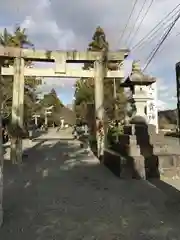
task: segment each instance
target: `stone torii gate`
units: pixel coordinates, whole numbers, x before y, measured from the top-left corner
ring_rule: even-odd
[[[130,50],[121,50],[117,52],[108,52],[106,55],[106,61],[104,61],[104,52],[94,52],[88,51],[84,52],[72,51],[52,51],[40,50],[24,49],[9,47],[0,47],[0,59],[14,59],[14,66],[7,68],[0,66],[0,76],[14,76],[13,89],[12,116],[12,124],[22,129],[23,128],[24,96],[24,77],[29,76],[71,78],[88,78],[93,77],[95,80],[95,105],[96,117],[103,121],[104,120],[104,116],[103,97],[104,99],[103,82],[104,78],[112,78],[122,79],[124,78],[123,65],[124,58],[128,56]],[[15,158],[14,161],[18,162],[22,161],[22,138],[15,138],[11,145],[11,157]],[[3,186],[3,163],[2,142],[0,142],[0,225],[2,224],[3,220],[2,200]],[[50,62],[54,62],[55,64],[54,68],[44,69],[40,69],[26,68],[24,62],[28,60],[31,61]],[[87,62],[94,62],[94,69],[90,70],[78,70],[70,68],[67,63],[84,63]],[[116,71],[107,71],[106,66],[107,61],[120,63],[121,68]]]
[[[121,66],[118,70],[114,71],[107,71],[105,62],[104,61],[104,52],[96,52],[88,51],[84,52],[72,51],[52,51],[40,50],[24,49],[8,47],[0,47],[0,58],[7,58],[14,59],[14,66],[6,68],[1,67],[1,76],[14,76],[13,89],[12,116],[12,124],[21,128],[23,128],[24,97],[24,77],[27,76],[52,77],[67,78],[89,78],[93,77],[95,80],[95,105],[96,117],[103,121],[104,112],[103,103],[103,97],[104,93],[103,88],[103,78],[124,79],[123,62],[129,53],[129,50],[126,49],[115,52],[107,52],[106,56],[107,62],[117,62]],[[12,141],[11,148],[11,158],[14,162],[21,162],[22,158],[22,139],[17,138]],[[48,68],[44,69],[38,68],[29,68],[25,67],[25,61],[29,61],[50,62],[55,62],[54,68]],[[88,70],[74,69],[68,66],[68,63],[84,63],[87,62],[94,62],[94,69]],[[13,158],[17,160],[12,159]]]

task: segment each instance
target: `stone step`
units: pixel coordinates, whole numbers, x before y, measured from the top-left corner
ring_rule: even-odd
[[[176,145],[171,145],[160,143],[159,142],[155,144],[147,144],[139,145],[134,143],[128,144],[122,144],[122,142],[115,144],[114,146],[114,150],[117,152],[122,153],[120,154],[125,155],[129,154],[132,156],[136,155],[137,153],[135,152],[141,152],[142,155],[148,154],[163,155],[161,154],[168,155],[166,154],[173,155],[180,155],[180,147]]]
[[[176,168],[173,167],[169,168],[161,169],[160,174],[161,179],[165,178],[168,179],[180,179],[180,168]]]
[[[159,168],[162,169],[176,168],[180,168],[180,155],[160,155],[158,156],[159,162]]]
[[[131,167],[125,168],[123,167],[127,164],[128,158],[123,156],[115,151],[109,149],[105,149],[106,155],[105,165],[113,171],[116,175],[124,179],[125,178],[131,179],[133,177],[132,174]],[[164,154],[159,154],[158,158],[159,166],[159,171],[161,178],[174,179],[180,178],[180,155]],[[134,157],[134,163],[138,169],[137,169],[139,173],[143,173],[142,168],[144,162],[144,158],[140,157]]]
[[[173,138],[169,137],[162,136],[157,134],[149,136],[145,136],[141,135],[139,136],[133,135],[124,134],[120,135],[118,139],[120,143],[125,145],[128,144],[137,144],[135,143],[144,144],[165,144],[172,144],[176,146],[179,146],[179,144],[178,140]]]
[[[153,148],[153,153],[159,155],[163,155],[161,154],[168,155],[166,154],[171,155],[179,155],[180,157],[180,148],[178,148],[174,146],[167,145],[163,145],[159,144],[161,145],[154,145]]]

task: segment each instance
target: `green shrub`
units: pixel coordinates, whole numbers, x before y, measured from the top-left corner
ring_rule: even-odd
[[[117,142],[117,137],[122,134],[123,134],[123,127],[121,124],[120,126],[116,127],[118,126],[113,126],[108,129],[107,138],[108,144],[111,145],[112,145]]]

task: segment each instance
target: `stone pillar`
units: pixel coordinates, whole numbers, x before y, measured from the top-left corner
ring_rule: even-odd
[[[39,117],[35,116],[35,124],[37,127],[38,123],[38,118]]]
[[[104,74],[105,72],[103,60],[104,59],[100,58],[96,60],[94,64],[95,75],[94,79],[95,91],[95,112],[96,118],[98,118],[104,125]],[[97,147],[98,157],[103,156],[104,154],[104,145],[105,137],[101,138],[101,137],[96,130],[96,135]],[[96,127],[98,127],[98,121],[96,121]],[[105,131],[104,132],[105,134]]]
[[[132,97],[133,97],[135,103],[136,111],[135,116],[133,116],[133,118],[137,116],[140,117],[145,118],[143,119],[147,120],[147,115],[146,117],[145,109],[147,104],[148,98],[146,91],[146,86],[136,85],[138,86],[134,86],[134,93]]]
[[[4,161],[3,157],[3,153],[2,142],[2,136],[1,138],[0,145],[1,145],[0,149],[1,153],[0,151],[1,157],[0,155],[1,159],[0,174],[0,226],[2,225],[3,221],[3,159]],[[2,129],[2,126],[1,127]]]
[[[46,111],[45,114],[45,126],[48,126],[48,116]]]
[[[4,161],[2,140],[2,134],[0,134],[0,226],[2,225],[3,221],[3,209],[2,205],[3,201],[3,165]],[[0,112],[0,133],[2,133],[2,122],[1,109]],[[0,110],[1,108],[2,100],[0,97]],[[1,72],[1,68],[0,66],[0,70]],[[0,78],[2,77],[0,74]]]
[[[64,126],[64,119],[61,119],[61,127],[63,130]]]
[[[24,106],[24,59],[20,57],[14,59],[14,72],[13,91],[12,111],[12,135],[14,129],[23,129]],[[11,143],[11,159],[13,163],[21,163],[22,161],[22,138],[20,137],[12,136]]]

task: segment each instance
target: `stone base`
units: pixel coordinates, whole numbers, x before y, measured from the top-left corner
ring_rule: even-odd
[[[180,178],[180,154],[178,155],[174,155],[170,154],[168,155],[160,155],[158,156],[159,162],[159,171],[161,176],[167,178]]]
[[[180,149],[178,145],[173,144],[166,138],[161,134],[156,134],[154,126],[142,123],[138,123],[124,127],[124,134],[119,137],[119,153],[126,157],[127,159],[131,159],[131,162],[135,165],[131,168],[142,178],[160,178],[160,174],[165,173],[175,173],[175,169],[180,168]],[[172,155],[176,155],[173,158]],[[180,175],[179,172],[178,170],[178,175]],[[132,175],[133,178],[133,172]]]
[[[154,125],[149,125],[142,123],[138,124],[133,124],[126,126],[124,126],[124,134],[126,135],[130,135],[135,137],[137,141],[137,144],[154,144],[156,142],[162,142],[164,140],[164,136],[163,133],[156,134],[156,129]]]
[[[175,177],[178,176],[180,177],[180,148],[178,144],[170,138],[166,137],[162,134],[156,134],[154,125],[149,125],[142,123],[138,123],[137,124],[133,124],[124,127],[124,134],[119,136],[119,141],[113,144],[112,150],[118,153],[121,157],[120,167],[121,171],[120,176],[122,178],[135,178],[139,177],[144,179],[155,178],[160,178],[160,175],[166,176],[166,175]]]
[[[132,178],[134,178],[138,179],[138,178],[142,179],[146,179],[145,163],[144,158],[143,156],[135,156],[137,157],[133,157],[133,167]]]

